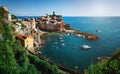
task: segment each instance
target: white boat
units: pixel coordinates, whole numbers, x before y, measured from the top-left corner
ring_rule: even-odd
[[[62,38],[58,38],[61,40],[62,40]]]
[[[85,35],[81,36],[84,38],[85,38]]]
[[[60,45],[65,46],[65,44],[63,43]]]
[[[40,54],[42,54],[42,52],[40,51],[37,52]]]
[[[69,33],[65,34],[68,36],[71,34]]]
[[[101,57],[97,57],[97,60],[101,60],[103,58]]]
[[[64,42],[64,40],[61,40],[61,42]]]
[[[102,32],[100,30],[96,30],[96,32]]]
[[[82,45],[81,48],[86,49],[88,49],[92,47],[90,46],[86,45]]]
[[[82,37],[82,35],[81,34],[77,34],[78,37]]]

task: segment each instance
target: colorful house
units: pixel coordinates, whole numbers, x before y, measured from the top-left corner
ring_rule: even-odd
[[[33,37],[29,36],[25,36],[20,34],[15,38],[19,40],[20,40],[20,41],[25,48],[32,48],[34,44]]]
[[[42,16],[41,19],[41,20],[40,24],[41,22],[40,27],[41,30],[52,31],[64,31],[64,24],[63,19],[61,15],[56,15],[54,11],[53,14],[53,15]]]

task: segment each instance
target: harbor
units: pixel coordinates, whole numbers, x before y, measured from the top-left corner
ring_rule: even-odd
[[[92,40],[92,41],[87,39],[87,38],[78,37],[78,36],[72,33],[68,33],[70,34],[64,32],[62,35],[62,31],[58,37],[57,38],[55,34],[47,36],[48,38],[46,45],[42,48],[42,55],[45,56],[51,60],[58,64],[60,64],[65,67],[68,68],[72,69],[73,70],[77,70],[73,67],[77,65],[79,66],[78,71],[81,72],[91,64],[91,63],[94,64],[98,62],[97,58],[103,56],[108,57],[106,56],[110,56],[115,52],[116,47],[119,47],[119,43],[117,46],[116,43],[120,41],[117,39],[119,36],[114,33],[118,33],[118,32],[114,30],[117,30],[113,28],[109,29],[106,29],[102,26],[100,25],[105,25],[107,23],[106,27],[109,27],[109,25],[114,26],[109,23],[106,21],[110,21],[108,20],[104,21],[99,25],[98,26],[99,22],[95,22],[94,20],[90,20],[90,18],[85,18],[84,20],[85,22],[81,24],[80,24],[81,22],[79,20],[84,19],[81,17],[80,17],[76,19],[78,19],[78,21],[79,22],[74,21],[76,22],[71,21],[68,23],[71,23],[71,27],[73,28],[77,28],[81,32],[87,32],[92,33],[96,35],[100,36],[100,38],[96,40]],[[91,47],[90,49],[82,49],[81,46],[83,45],[87,45]],[[61,42],[62,43],[60,39],[64,40],[65,47],[61,46]],[[69,17],[65,17],[65,23],[67,20],[68,22],[70,18]],[[72,20],[74,20],[77,18],[75,17],[71,17]],[[92,21],[92,24],[89,24],[88,20]],[[97,29],[101,30],[101,32],[96,32]],[[96,26],[100,28],[93,27]],[[117,38],[115,40],[114,37],[115,37]],[[89,27],[89,29],[86,28]],[[111,37],[112,35],[113,37]],[[112,39],[112,43],[111,41]]]
[[[54,61],[55,63],[60,65],[66,68],[71,69],[75,71],[76,71],[75,67],[77,64],[78,68],[79,66],[78,71],[81,72],[92,62],[89,62],[88,64],[87,60],[91,60],[91,58],[83,60],[84,61],[76,60],[79,59],[78,56],[82,58],[86,57],[87,54],[83,54],[84,52],[95,51],[95,49],[100,49],[95,47],[97,46],[94,45],[95,42],[97,45],[97,42],[102,41],[101,38],[103,32],[98,31],[97,28],[93,29],[94,31],[87,30],[85,31],[81,28],[76,27],[75,28],[73,24],[77,24],[76,22],[68,24],[65,24],[65,21],[62,21],[62,20],[66,18],[61,18],[61,16],[57,16],[57,18],[52,18],[60,21],[62,22],[61,23],[54,20],[54,23],[53,20],[49,20],[50,17],[43,16],[41,19],[37,18],[28,19],[28,18],[23,20],[23,22],[28,24],[29,26],[28,22],[32,22],[30,23],[34,24],[36,23],[35,27],[34,25],[31,26],[31,30],[29,27],[21,32],[19,32],[27,36],[31,35],[34,39],[34,49],[31,48],[27,49],[29,51],[35,54],[37,54],[41,55],[46,58],[47,58],[47,61]],[[75,63],[79,61],[80,62],[86,62],[86,65],[84,66],[79,65],[82,63]],[[94,57],[94,63],[98,62],[96,60],[96,58],[98,53],[97,52],[96,56],[92,56]],[[44,26],[40,26],[41,24],[43,25],[43,22],[46,22],[47,24],[46,26],[44,23]],[[68,64],[67,63],[72,59],[74,59],[74,61],[73,61]],[[66,56],[71,56],[75,58],[68,58]],[[59,60],[57,58],[64,59],[64,60],[65,61]],[[61,26],[55,26],[55,24],[59,25]],[[44,36],[44,33],[46,33],[46,36]],[[58,37],[55,35],[59,34]],[[55,14],[56,13],[52,14],[55,15]],[[42,22],[42,23],[39,22],[43,21]],[[87,28],[87,27],[85,28],[86,30]],[[77,53],[76,54],[76,55],[73,54]],[[63,58],[67,58],[67,59],[65,59]],[[51,25],[53,24],[54,26]],[[87,26],[90,27],[89,25]],[[106,56],[108,56],[107,54]],[[87,49],[89,50],[86,50]],[[56,56],[57,55],[59,56]],[[70,65],[71,64],[73,65]]]

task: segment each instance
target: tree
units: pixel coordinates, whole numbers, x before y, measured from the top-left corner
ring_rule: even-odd
[[[7,19],[7,16],[8,12],[6,11],[1,7],[0,8],[0,20]]]
[[[4,28],[2,22],[0,20],[0,34],[3,34],[4,32]]]

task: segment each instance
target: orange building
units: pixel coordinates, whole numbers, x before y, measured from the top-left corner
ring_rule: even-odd
[[[20,41],[25,48],[32,48],[34,44],[33,37],[29,36],[25,36],[20,34],[16,37],[19,41],[20,39]]]

